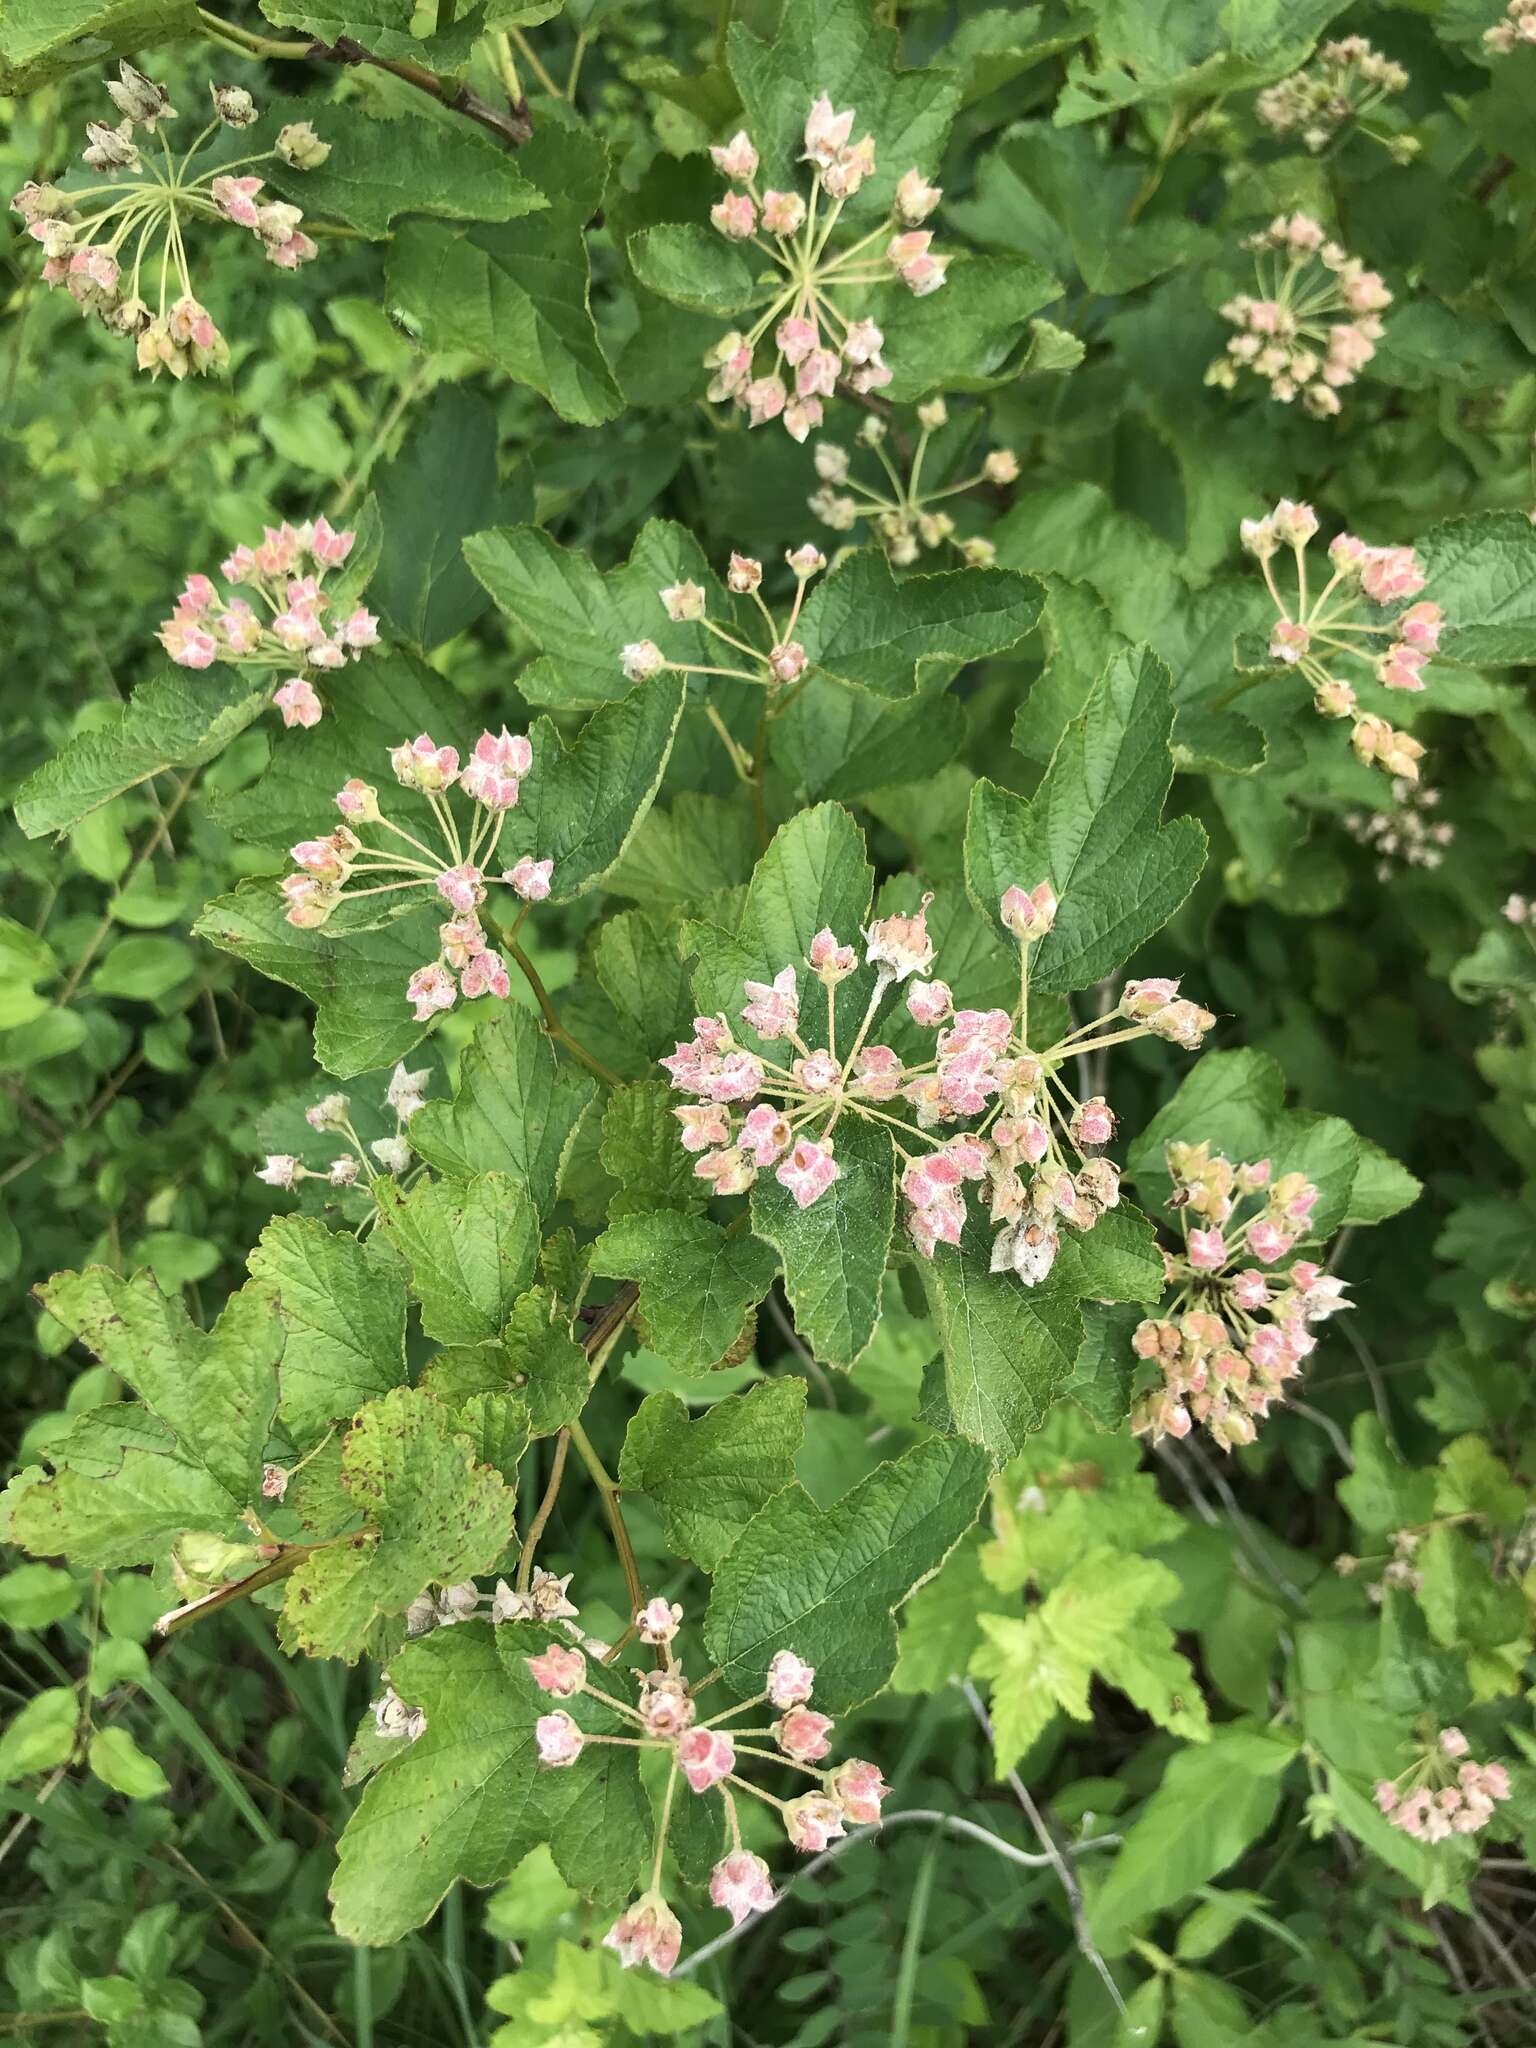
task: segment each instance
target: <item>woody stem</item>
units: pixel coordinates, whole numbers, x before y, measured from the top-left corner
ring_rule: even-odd
[[[626,1581],[631,1614],[637,1613],[645,1606],[645,1596],[634,1552],[619,1504],[619,1489],[607,1471],[579,1422],[573,1421],[569,1426],[570,1440],[598,1490]]]

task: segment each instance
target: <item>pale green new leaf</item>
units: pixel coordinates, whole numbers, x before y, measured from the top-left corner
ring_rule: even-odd
[[[715,1572],[746,1524],[767,1500],[794,1480],[794,1459],[803,1438],[806,1383],[794,1377],[763,1382],[745,1393],[720,1400],[694,1421],[680,1398],[664,1391],[647,1397],[629,1423],[619,1466],[619,1482],[625,1492],[645,1493],[657,1507],[670,1547],[706,1572]]]
[[[37,1555],[67,1554],[85,1568],[160,1562],[175,1537],[190,1528],[226,1535],[237,1529],[242,1511],[259,1498],[264,1450],[278,1396],[277,1367],[285,1337],[268,1288],[255,1282],[232,1297],[211,1332],[196,1327],[178,1302],[165,1298],[147,1272],[125,1280],[103,1267],[55,1276],[38,1292],[49,1312],[138,1394],[144,1407],[124,1403],[77,1417],[73,1428],[45,1451],[56,1474],[24,1473],[10,1492],[9,1537]]]
[[[708,1372],[735,1343],[749,1310],[762,1299],[774,1277],[777,1262],[768,1246],[746,1232],[733,1235],[708,1219],[664,1210],[616,1217],[591,1248],[592,1271],[612,1277],[634,1279],[640,1283],[640,1312],[649,1333],[648,1344],[678,1372],[694,1376]]]
[[[402,1698],[426,1711],[426,1731],[373,1774],[341,1840],[331,1895],[337,1931],[350,1942],[386,1946],[428,1919],[455,1881],[485,1887],[510,1874],[531,1848],[548,1841],[560,1873],[577,1891],[615,1905],[628,1894],[651,1838],[650,1816],[633,1749],[592,1744],[571,1767],[540,1770],[533,1726],[550,1705],[527,1671],[525,1658],[544,1649],[548,1630],[471,1622],[430,1635],[391,1658],[390,1677]],[[619,1732],[620,1717],[588,1695],[577,1695],[565,1707],[589,1734]]]
[[[871,1340],[880,1316],[882,1283],[896,1219],[895,1155],[888,1128],[849,1114],[841,1120],[832,1140],[840,1177],[809,1207],[799,1207],[790,1191],[769,1174],[760,1175],[750,1194],[753,1229],[777,1250],[783,1265],[784,1286],[799,1333],[821,1363],[850,1369]]]
[[[494,1569],[513,1536],[518,1498],[495,1471],[475,1463],[473,1442],[455,1429],[453,1416],[427,1392],[400,1387],[364,1408],[343,1442],[340,1483],[366,1522],[362,1530],[314,1552],[288,1577],[283,1610],[284,1635],[307,1654],[353,1661],[366,1649],[373,1624],[383,1616],[401,1614],[430,1582],[450,1583]]]
[[[424,1179],[406,1193],[390,1180],[377,1186],[380,1228],[407,1262],[425,1333],[445,1344],[472,1344],[497,1337],[532,1279],[539,1249],[539,1216],[524,1181],[509,1173],[489,1172],[464,1181]]]
[[[831,1713],[845,1712],[885,1686],[896,1661],[895,1611],[940,1565],[974,1520],[985,1488],[986,1460],[974,1446],[934,1437],[914,1446],[896,1461],[883,1464],[825,1511],[796,1483],[771,1498],[744,1528],[715,1576],[704,1626],[705,1642],[728,1684],[743,1698],[760,1692],[769,1662],[778,1649],[790,1648],[816,1667],[816,1700]]]
[[[896,579],[882,550],[859,550],[814,585],[802,613],[799,635],[812,661],[835,681],[889,698],[908,698],[938,676],[948,677],[967,663],[1010,650],[1036,626],[1043,594],[1035,580],[1012,571],[967,567]]]
[[[270,1288],[286,1333],[280,1376],[279,1415],[300,1448],[308,1448],[338,1421],[405,1380],[406,1291],[398,1266],[362,1245],[351,1232],[330,1230],[316,1218],[294,1215],[273,1219],[247,1260],[251,1276]]]
[[[491,1171],[517,1176],[527,1186],[542,1219],[553,1210],[561,1165],[579,1118],[596,1091],[594,1081],[559,1064],[553,1045],[533,1015],[519,1004],[499,1004],[475,1035],[461,1059],[457,1089],[450,1102],[429,1102],[410,1120],[411,1145],[428,1164],[456,1180]]]
[[[1114,656],[1079,717],[1067,727],[1034,798],[1025,800],[982,779],[973,791],[966,830],[966,880],[979,910],[996,920],[1001,896],[1013,884],[1028,888],[1048,879],[1060,900],[1054,930],[1031,948],[1031,982],[1042,990],[1076,990],[1103,978],[1164,925],[1190,893],[1205,861],[1206,836],[1193,818],[1159,823],[1174,769],[1168,743],[1173,714],[1169,672],[1146,648]]]

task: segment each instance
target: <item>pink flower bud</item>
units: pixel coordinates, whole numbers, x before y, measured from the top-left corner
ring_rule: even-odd
[[[771,985],[751,979],[744,980],[743,986],[749,1000],[740,1013],[743,1019],[760,1037],[771,1040],[787,1038],[797,1029],[799,1018],[799,1003],[795,970],[787,965],[778,974]]]
[[[816,1670],[790,1650],[782,1649],[773,1656],[768,1669],[766,1687],[771,1703],[782,1710],[803,1704],[810,1699]]]
[[[834,395],[838,376],[842,366],[839,353],[829,348],[817,348],[810,351],[796,371],[796,393],[802,399]]]
[[[805,671],[808,659],[804,646],[796,640],[777,644],[771,649],[768,659],[768,665],[775,679],[782,684],[796,681]]]
[[[788,1158],[777,1167],[775,1177],[792,1195],[798,1206],[803,1209],[815,1202],[840,1176],[841,1171],[831,1151],[825,1145],[803,1138],[795,1144]]]
[[[849,1758],[830,1775],[829,1787],[847,1820],[857,1825],[877,1825],[881,1818],[881,1804],[891,1791],[877,1766],[862,1759]]]
[[[934,958],[934,944],[926,925],[926,910],[933,897],[930,892],[924,895],[917,911],[911,915],[895,913],[874,921],[865,931],[865,961],[887,972],[889,978],[901,982],[915,973],[925,975]]]
[[[659,596],[669,618],[675,623],[694,621],[705,617],[706,593],[702,587],[688,580],[683,580],[660,591]]]
[[[1250,1313],[1266,1306],[1270,1300],[1270,1289],[1264,1275],[1254,1268],[1247,1268],[1232,1276],[1231,1285],[1232,1299],[1239,1308]]]
[[[765,229],[776,237],[791,237],[798,233],[806,218],[806,209],[804,199],[797,192],[783,192],[770,189],[763,193],[762,223]]]
[[[472,1000],[488,994],[502,1000],[510,996],[510,979],[508,969],[498,953],[491,950],[483,950],[474,954],[460,976],[461,991],[466,1000]]]
[[[683,1618],[683,1610],[680,1604],[670,1604],[658,1595],[635,1615],[635,1626],[641,1641],[651,1645],[669,1644],[677,1634]]]
[[[763,572],[761,562],[733,551],[730,558],[727,580],[729,589],[735,594],[749,594],[760,588]]]
[[[787,1835],[793,1846],[805,1853],[821,1853],[833,1840],[845,1834],[843,1810],[839,1802],[823,1792],[814,1791],[788,1802],[784,1809],[784,1822]]]
[[[752,200],[744,193],[732,191],[711,207],[711,222],[718,232],[730,239],[748,240],[755,232],[757,223],[756,209]]]
[[[1385,687],[1411,692],[1422,692],[1426,686],[1421,671],[1428,658],[1427,653],[1405,643],[1393,644],[1375,666],[1377,678]]]
[[[644,1962],[662,1976],[669,1975],[677,1960],[681,1945],[681,1926],[675,1915],[657,1892],[648,1891],[619,1917],[604,1938],[603,1946],[615,1950],[625,1970]]]
[[[1442,607],[1435,603],[1424,601],[1413,605],[1396,621],[1396,629],[1402,640],[1410,647],[1426,654],[1437,651],[1445,617]]]
[[[1219,1228],[1206,1230],[1195,1228],[1188,1233],[1188,1256],[1190,1265],[1198,1270],[1214,1272],[1222,1266],[1227,1255],[1223,1233]]]
[[[712,1870],[709,1889],[712,1903],[730,1914],[733,1926],[738,1926],[754,1912],[766,1912],[776,1903],[769,1867],[761,1857],[744,1850],[738,1850],[723,1858]]]
[[[828,95],[822,93],[813,103],[805,125],[803,159],[825,169],[831,166],[848,144],[855,115],[853,108],[837,114]]]
[[[1267,1218],[1260,1218],[1250,1229],[1248,1237],[1249,1250],[1266,1265],[1271,1265],[1287,1255],[1294,1243],[1294,1236],[1281,1230],[1278,1225]]]
[[[1000,914],[1002,922],[1017,938],[1033,942],[1046,936],[1053,928],[1059,902],[1049,881],[1042,881],[1030,892],[1017,885],[1009,886],[1000,900]]]
[[[802,1705],[791,1708],[774,1725],[774,1738],[781,1750],[795,1761],[813,1763],[826,1756],[830,1749],[829,1735],[834,1725],[831,1718]]]
[[[356,1182],[360,1168],[360,1162],[356,1156],[350,1153],[339,1156],[331,1162],[327,1175],[330,1184],[337,1186],[349,1186]]]
[[[436,878],[436,891],[455,913],[462,916],[472,913],[485,899],[486,893],[482,871],[468,862],[440,872]]]
[[[1386,604],[1401,598],[1414,596],[1423,588],[1425,579],[1414,550],[1410,546],[1367,548],[1361,570],[1361,582],[1366,595],[1376,603]]]
[[[258,1171],[256,1177],[269,1185],[286,1190],[293,1188],[302,1170],[297,1157],[277,1154],[267,1156],[263,1168]]]
[[[727,178],[737,182],[746,183],[755,177],[759,163],[758,153],[745,131],[739,129],[725,145],[711,145],[710,154],[716,168]]]
[[[274,692],[272,702],[280,711],[285,728],[298,727],[308,729],[318,723],[323,715],[323,704],[310,683],[302,677],[295,677],[285,682]]]
[[[1269,652],[1273,659],[1289,664],[1297,662],[1310,651],[1311,637],[1309,629],[1301,623],[1282,618],[1273,625],[1269,643]]]
[[[822,423],[823,409],[820,397],[796,395],[786,403],[782,416],[784,429],[797,444],[803,444],[811,431]]]
[[[907,228],[918,227],[935,210],[942,196],[941,188],[927,183],[915,167],[910,169],[898,180],[895,190],[893,211],[896,219]]]
[[[525,901],[534,902],[546,900],[551,894],[553,859],[539,860],[524,854],[510,870],[505,870],[502,879]]]
[[[1072,1139],[1080,1147],[1100,1146],[1112,1142],[1116,1128],[1116,1119],[1103,1096],[1094,1096],[1086,1100],[1078,1109],[1072,1119],[1069,1128]]]
[[[582,1731],[568,1713],[557,1711],[539,1717],[534,1725],[539,1762],[552,1767],[566,1767],[573,1764],[580,1755],[584,1744]]]
[[[775,344],[791,367],[800,365],[818,346],[820,339],[819,329],[814,321],[800,316],[786,316],[775,331]]]
[[[1321,715],[1334,718],[1352,716],[1357,702],[1355,690],[1344,679],[1328,677],[1314,687],[1313,705]]]
[[[906,1006],[914,1022],[924,1027],[933,1028],[943,1024],[953,1012],[952,992],[946,982],[913,980],[909,985],[906,996]]]
[[[391,764],[397,779],[404,787],[418,791],[434,793],[446,790],[459,778],[459,755],[454,747],[438,748],[427,734],[421,733],[415,740],[390,749]]]
[[[621,652],[621,665],[624,676],[631,682],[641,682],[658,673],[666,664],[666,659],[661,650],[654,642],[647,640],[625,645]]]
[[[749,413],[749,425],[755,427],[778,418],[784,411],[788,394],[781,378],[771,375],[748,382],[742,394]]]
[[[314,523],[309,540],[309,549],[316,563],[323,568],[338,566],[345,562],[352,550],[356,536],[354,530],[335,530],[322,514]]]
[[[860,365],[878,363],[884,340],[883,332],[872,319],[863,319],[850,324],[844,342],[844,353],[849,361]]]
[[[407,983],[406,1000],[414,1005],[416,1022],[428,1022],[435,1013],[451,1008],[457,999],[458,991],[452,974],[439,963],[434,962],[415,971]]]
[[[540,1689],[554,1697],[563,1699],[573,1697],[583,1689],[586,1670],[585,1658],[579,1650],[551,1642],[543,1653],[525,1659],[527,1667]]]
[[[827,568],[827,556],[811,542],[807,542],[794,549],[786,552],[785,560],[798,581],[805,582]]]
[[[828,986],[832,986],[854,972],[858,964],[855,950],[850,946],[841,944],[829,927],[824,927],[813,936],[807,957],[808,965]]]
[[[693,1727],[680,1736],[676,1744],[677,1763],[694,1793],[702,1794],[729,1776],[734,1770],[736,1762],[735,1744],[727,1731],[709,1727]]]

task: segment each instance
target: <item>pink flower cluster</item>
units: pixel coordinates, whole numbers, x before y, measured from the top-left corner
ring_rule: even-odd
[[[861,518],[870,522],[889,560],[898,567],[912,566],[923,551],[951,545],[972,566],[992,566],[997,550],[984,535],[957,536],[955,521],[947,511],[933,509],[939,502],[987,485],[1003,487],[1016,481],[1021,471],[1014,451],[1003,447],[987,452],[978,471],[942,488],[922,488],[923,467],[932,434],[949,422],[948,407],[941,396],[916,406],[919,430],[905,477],[884,450],[888,429],[883,418],[868,415],[859,428],[857,443],[875,454],[890,487],[873,488],[853,474],[851,450],[828,440],[818,440],[812,453],[820,487],[806,502],[816,516],[839,533],[851,531]]]
[[[1374,1789],[1377,1806],[1393,1826],[1417,1840],[1434,1845],[1454,1834],[1476,1834],[1494,1817],[1495,1805],[1508,1799],[1512,1788],[1506,1767],[1498,1762],[1479,1764],[1468,1759],[1469,1742],[1460,1727],[1445,1727],[1397,1780],[1380,1779]]]
[[[1393,299],[1380,277],[1326,236],[1322,226],[1309,216],[1300,213],[1279,217],[1244,244],[1256,254],[1259,295],[1238,295],[1221,307],[1222,317],[1239,330],[1206,372],[1206,383],[1231,391],[1245,369],[1269,384],[1271,397],[1288,404],[1300,396],[1306,410],[1318,418],[1331,417],[1340,411],[1339,391],[1351,384],[1373,355],[1384,328],[1380,316]]]
[[[312,522],[267,529],[255,548],[241,544],[219,566],[226,584],[249,595],[224,597],[206,574],[192,574],[157,635],[170,658],[180,666],[202,671],[218,661],[237,666],[336,670],[378,643],[378,619],[359,604],[343,618],[324,619],[331,602],[323,587],[327,574],[347,561],[356,540],[353,530],[335,530],[323,516]],[[272,697],[287,726],[313,727],[323,715],[323,704],[307,677],[301,672],[284,680]]]
[[[296,1155],[267,1155],[256,1178],[273,1187],[288,1191],[306,1179],[318,1179],[340,1189],[356,1185],[360,1177],[370,1186],[376,1178],[373,1160],[382,1173],[399,1176],[409,1169],[413,1151],[406,1132],[409,1121],[424,1104],[430,1070],[408,1071],[403,1063],[398,1063],[386,1088],[384,1102],[395,1115],[395,1131],[364,1146],[350,1118],[348,1097],[340,1092],[330,1093],[305,1111],[306,1122],[315,1133],[340,1136],[344,1147],[322,1171],[307,1167]]]
[[[525,854],[497,877],[488,874],[509,813],[532,766],[531,742],[505,730],[482,733],[462,769],[457,748],[437,745],[425,732],[389,751],[397,784],[423,799],[427,816],[416,821],[437,840],[435,846],[382,814],[377,788],[353,777],[334,799],[346,822],[324,838],[299,842],[290,850],[297,869],[279,885],[288,903],[287,921],[304,930],[324,925],[341,901],[424,887],[433,889],[451,915],[439,927],[440,954],[411,975],[405,992],[419,1023],[452,1006],[461,994],[467,1001],[488,994],[505,999],[510,991],[508,969],[483,929],[478,912],[496,880],[510,888],[525,906],[550,896],[554,862]],[[471,801],[470,817],[462,830],[448,796],[456,788]],[[370,827],[391,834],[390,843],[368,845],[354,827]],[[347,892],[354,879],[365,885]]]
[[[1061,1223],[1086,1231],[1119,1199],[1118,1170],[1099,1152],[1114,1136],[1115,1118],[1100,1095],[1079,1103],[1063,1077],[1067,1063],[1104,1045],[1150,1034],[1193,1049],[1216,1020],[1165,980],[1128,983],[1116,1019],[1093,1021],[1037,1053],[1027,1043],[1028,949],[1052,930],[1058,903],[1047,881],[1031,891],[1010,887],[1001,900],[999,915],[1021,945],[1020,1000],[1015,1011],[958,1009],[947,983],[926,977],[936,957],[923,903],[916,912],[879,918],[864,931],[864,964],[876,972],[864,1016],[845,1054],[836,1049],[835,989],[860,966],[858,952],[829,928],[815,934],[803,965],[826,990],[824,1030],[803,1012],[799,970],[788,963],[768,982],[745,980],[741,1015],[757,1045],[788,1044],[783,1061],[737,1043],[724,1016],[695,1018],[695,1037],[661,1060],[677,1091],[696,1100],[674,1111],[697,1172],[720,1195],[744,1193],[768,1168],[804,1209],[840,1179],[834,1132],[844,1114],[889,1128],[899,1160],[908,1235],[924,1257],[960,1243],[967,1217],[966,1183],[980,1183],[994,1225],[993,1270],[1012,1270],[1028,1286],[1045,1278],[1055,1260]],[[890,990],[904,983],[907,1017],[935,1035],[932,1057],[911,1062],[871,1036]],[[941,1131],[973,1117],[970,1130]]]
[[[1387,97],[1403,92],[1410,78],[1403,66],[1378,53],[1364,37],[1354,35],[1322,45],[1314,63],[1258,93],[1254,110],[1260,124],[1279,137],[1298,132],[1305,147],[1314,154],[1322,151],[1343,127],[1360,119]]]
[[[768,1665],[763,1692],[701,1722],[695,1702],[704,1685],[690,1686],[672,1646],[684,1619],[681,1607],[657,1598],[635,1615],[639,1641],[660,1650],[660,1667],[641,1675],[637,1705],[630,1704],[593,1683],[583,1651],[554,1643],[525,1662],[538,1687],[561,1702],[586,1693],[620,1716],[632,1731],[621,1737],[589,1734],[561,1707],[539,1716],[534,1731],[540,1762],[551,1769],[571,1766],[589,1745],[617,1742],[670,1753],[670,1772],[656,1838],[650,1887],[618,1918],[604,1939],[627,1969],[641,1962],[666,1975],[678,1958],[682,1929],[660,1890],[665,1844],[679,1779],[700,1797],[718,1789],[723,1800],[733,1847],[711,1871],[710,1897],[736,1924],[776,1903],[768,1863],[743,1849],[734,1793],[744,1793],[776,1809],[790,1843],[805,1853],[819,1852],[853,1825],[876,1825],[888,1789],[876,1765],[854,1757],[827,1768],[834,1720],[810,1707],[816,1670],[788,1648],[779,1650]],[[812,1781],[812,1789],[786,1800],[770,1793],[741,1773],[748,1764],[793,1771]],[[739,1715],[766,1704],[775,1715],[765,1727],[726,1727]]]
[[[1161,1379],[1134,1404],[1130,1423],[1136,1435],[1185,1437],[1198,1421],[1224,1451],[1254,1441],[1257,1426],[1317,1345],[1307,1328],[1348,1307],[1344,1284],[1311,1260],[1296,1260],[1282,1273],[1276,1270],[1308,1236],[1318,1189],[1297,1172],[1274,1177],[1269,1159],[1236,1165],[1204,1144],[1171,1144],[1166,1157],[1175,1188],[1169,1204],[1181,1225],[1181,1250],[1164,1254],[1166,1285],[1173,1290],[1157,1317],[1140,1322],[1131,1341],[1135,1356],[1157,1368]]]
[[[758,684],[772,693],[803,678],[809,665],[807,649],[794,637],[809,582],[827,566],[827,557],[809,541],[786,553],[785,559],[795,578],[795,595],[782,626],[762,596],[763,562],[733,550],[725,579],[733,595],[750,596],[767,628],[767,646],[753,645],[708,616],[708,592],[690,580],[681,580],[657,592],[668,619],[675,624],[698,624],[728,651],[722,658],[725,665],[690,663],[667,655],[653,639],[625,644],[618,652],[619,665],[627,680],[640,683],[663,671],[689,675],[726,677]],[[719,720],[717,725],[739,772],[749,775],[751,767]]]
[[[1483,32],[1483,46],[1490,54],[1508,55],[1521,44],[1536,44],[1536,0],[1507,0],[1505,18]]]
[[[810,165],[810,195],[758,187],[759,152],[744,130],[710,151],[714,164],[733,187],[711,210],[712,223],[723,237],[759,249],[776,267],[759,300],[765,308],[749,332],[728,332],[704,359],[713,373],[707,396],[746,410],[751,427],[776,419],[800,443],[823,418],[823,400],[832,396],[841,378],[855,394],[876,390],[890,382],[882,330],[869,317],[853,318],[837,300],[849,290],[863,297],[870,287],[895,278],[920,297],[940,289],[950,258],[932,253],[932,233],[922,226],[942,196],[914,167],[899,179],[887,220],[851,244],[835,245],[832,238],[840,214],[875,169],[875,142],[870,134],[853,143],[854,110],[836,111],[824,92],[814,101],[805,124],[803,160]],[[772,366],[759,368],[758,347],[772,331]],[[885,240],[883,258],[871,245]]]
[[[191,168],[205,142],[221,128],[246,128],[258,117],[252,97],[241,88],[213,86],[214,118],[179,160],[159,136],[163,162],[146,174],[134,130],[150,133],[177,116],[164,89],[124,60],[106,89],[122,119],[117,126],[88,121],[83,162],[107,182],[66,189],[29,180],[11,202],[46,256],[42,277],[49,286],[64,285],[85,314],[94,314],[108,331],[135,340],[138,366],[156,376],[164,369],[176,378],[226,369],[228,345],[194,292],[185,249],[185,227],[194,220],[234,222],[253,231],[273,264],[291,270],[318,254],[316,243],[299,229],[301,209],[280,201],[257,204],[264,180],[255,176],[230,176],[230,171],[278,157],[295,168],[312,169],[330,153],[307,122],[283,128],[273,148],[192,176]],[[158,309],[153,311],[139,293],[146,268],[159,279]]]
[[[1259,561],[1278,616],[1270,635],[1271,659],[1296,667],[1312,687],[1314,707],[1322,717],[1352,720],[1351,742],[1357,758],[1409,783],[1417,781],[1423,745],[1379,715],[1361,710],[1353,683],[1331,671],[1338,658],[1369,666],[1376,682],[1389,691],[1417,694],[1427,687],[1423,669],[1438,648],[1446,620],[1441,605],[1419,597],[1426,580],[1419,558],[1409,546],[1373,546],[1348,533],[1338,534],[1327,549],[1332,574],[1316,593],[1309,593],[1305,551],[1320,527],[1312,506],[1283,498],[1266,518],[1241,521],[1241,544]],[[1273,562],[1282,549],[1289,549],[1295,565],[1296,595],[1289,602],[1276,583]],[[1374,639],[1388,642],[1378,653],[1371,648]]]
[[[1455,842],[1455,825],[1435,816],[1441,798],[1438,789],[1419,787],[1405,778],[1394,778],[1391,786],[1392,804],[1391,809],[1347,813],[1342,823],[1348,835],[1375,855],[1378,880],[1389,881],[1403,868],[1436,869],[1443,861],[1445,847]]]

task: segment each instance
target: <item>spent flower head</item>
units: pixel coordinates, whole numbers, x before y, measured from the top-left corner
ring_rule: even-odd
[[[1389,98],[1403,92],[1410,79],[1404,67],[1380,53],[1362,36],[1352,35],[1323,45],[1311,63],[1258,93],[1254,110],[1259,123],[1277,137],[1296,135],[1313,155],[1323,151],[1340,132],[1352,123],[1402,161],[1406,136],[1381,134],[1364,117]]]

